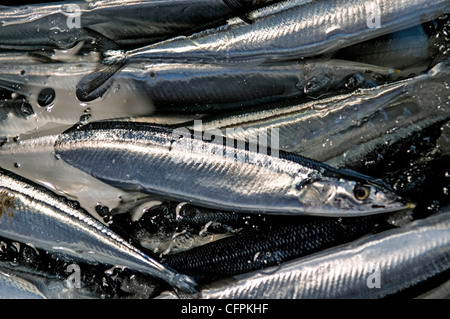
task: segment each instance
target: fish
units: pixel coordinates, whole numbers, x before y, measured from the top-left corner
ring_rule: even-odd
[[[181,252],[163,256],[164,262],[173,267],[193,276],[200,285],[204,285],[213,281],[248,272],[258,270],[271,272],[270,267],[277,267],[292,259],[307,255],[354,240],[368,234],[392,227],[386,222],[387,214],[358,217],[337,218],[333,217],[319,217],[272,219],[266,218],[267,225],[261,225],[258,230],[243,230],[232,236]]]
[[[32,283],[24,279],[12,274],[8,271],[6,271],[0,268],[0,299],[46,299],[46,296]]]
[[[4,168],[21,175],[62,195],[79,202],[93,216],[101,221],[98,211],[99,206],[111,211],[124,204],[149,196],[161,201],[172,200],[197,204],[202,207],[236,211],[278,214],[360,215],[406,209],[413,204],[395,195],[386,184],[368,176],[344,169],[337,170],[333,167],[288,153],[252,148],[215,138],[194,130],[195,136],[188,130],[173,130],[172,128],[145,123],[122,121],[106,121],[71,127],[61,134],[59,127],[56,133],[49,132],[37,137],[31,136],[16,141],[12,140],[0,147],[0,160]],[[188,171],[192,171],[192,177],[185,178]],[[274,181],[270,184],[266,183],[269,177]]]
[[[149,0],[139,1],[135,0],[119,1],[115,0],[99,1],[79,1],[75,0],[36,4],[19,5],[4,7],[0,11],[0,49],[20,51],[34,51],[70,48],[83,41],[86,52],[96,48],[95,37],[89,30],[103,34],[119,45],[130,49],[164,40],[173,36],[187,34],[226,23],[226,19],[240,15],[245,17],[246,12],[252,9],[274,1],[270,0],[256,2],[245,0],[238,1],[206,0]]]
[[[103,85],[94,90],[89,89],[95,86],[108,76],[107,71],[101,68],[96,72],[84,77],[76,86],[76,97],[83,102],[93,101],[118,86],[129,88],[129,94],[136,92],[145,92],[149,100],[155,106],[155,111],[165,113],[171,112],[184,113],[211,113],[241,108],[245,108],[267,102],[296,98],[314,98],[340,90],[355,89],[368,83],[384,83],[394,77],[398,70],[342,60],[328,59],[283,62],[267,64],[231,65],[202,64],[194,63],[129,63],[119,72]],[[346,85],[349,81],[356,84],[352,86]],[[354,80],[355,75],[360,81]]]
[[[175,126],[193,129],[195,124],[204,131],[220,131],[226,137],[246,141],[257,136],[262,138],[258,142],[273,146],[272,139],[273,133],[278,149],[290,152],[339,167],[348,167],[364,159],[367,154],[397,136],[405,136],[426,126],[444,120],[448,117],[450,109],[448,80],[450,76],[449,60],[447,59],[426,72],[406,79],[402,79],[370,88],[361,88],[350,93],[337,95],[306,102],[295,100],[263,105],[243,111],[235,111],[224,115],[206,116],[197,121],[193,120],[183,123],[179,123]]]
[[[58,196],[46,189],[8,171],[1,169],[0,188],[0,236],[14,240],[30,243],[35,247],[54,253],[70,256],[83,261],[93,263],[102,263],[117,266],[126,267],[163,280],[175,287],[191,292],[195,291],[196,285],[193,279],[159,263],[99,222],[74,203]]]
[[[440,213],[413,222],[404,226],[363,237],[357,240],[290,261],[263,271],[259,270],[238,275],[203,286],[199,294],[189,296],[172,294],[172,298],[233,299],[358,299],[381,298],[391,296],[450,269],[450,213],[447,205]]]
[[[54,153],[59,159],[107,184],[124,190],[137,191],[153,195],[159,198],[191,203],[202,207],[235,211],[280,214],[307,214],[331,216],[356,216],[408,209],[411,205],[391,192],[388,185],[381,184],[375,179],[344,169],[339,170],[327,165],[288,153],[270,153],[270,149],[257,149],[255,145],[242,145],[205,135],[198,131],[180,130],[144,123],[121,121],[109,121],[105,122],[92,122],[80,127],[73,127],[60,135],[54,146]],[[7,149],[3,146],[0,152],[0,156]],[[16,147],[12,146],[7,152],[13,151]]]
[[[253,24],[237,22],[199,32],[189,36],[181,36],[132,50],[113,49],[104,51],[102,62],[106,71],[94,78],[88,77],[93,83],[86,85],[87,80],[80,82],[80,90],[88,96],[99,87],[109,80],[111,76],[130,61],[185,62],[195,62],[221,64],[242,64],[257,61],[265,61],[298,59],[328,54],[344,47],[408,28],[436,18],[450,11],[449,1],[443,0],[435,1],[431,4],[426,0],[402,1],[387,0],[380,2],[370,2],[358,0],[344,1],[323,1],[298,0],[294,1],[285,1],[267,6],[250,15]]]
[[[145,116],[154,114],[154,108],[152,102],[143,94],[136,91],[131,94],[125,83],[118,81],[112,89],[100,99],[90,102],[80,102],[77,98],[75,92],[76,84],[84,75],[94,71],[96,68],[97,62],[81,62],[77,61],[61,63],[42,63],[29,61],[28,63],[0,63],[0,88],[4,92],[0,106],[0,136],[12,138],[26,133],[37,133],[46,129],[57,126],[72,125],[92,120],[99,120]],[[121,85],[122,89],[117,88]]]
[[[235,60],[239,61],[262,57],[270,59],[285,58],[299,58],[317,55],[377,37],[381,35],[399,31],[436,18],[448,12],[450,7],[448,1],[440,0],[430,3],[424,0],[400,1],[387,0],[380,2],[366,2],[358,0],[344,1],[286,1],[268,6],[257,12],[252,24],[239,23],[197,33],[190,36],[181,36],[140,48],[123,52],[125,59],[201,59],[207,61]],[[370,20],[377,17],[381,20],[379,25],[371,25]],[[111,59],[117,58],[118,52],[105,52],[106,56],[110,55]]]

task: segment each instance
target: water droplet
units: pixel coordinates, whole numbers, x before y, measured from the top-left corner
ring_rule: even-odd
[[[56,93],[55,92],[52,88],[45,88],[39,93],[38,98],[38,104],[42,107],[47,107],[54,101]]]
[[[80,124],[84,125],[88,123],[88,122],[91,117],[91,115],[89,114],[83,114],[80,118],[79,120]]]
[[[20,109],[21,113],[26,116],[30,116],[30,115],[34,114],[34,111],[32,107],[28,102],[24,101],[21,106]]]

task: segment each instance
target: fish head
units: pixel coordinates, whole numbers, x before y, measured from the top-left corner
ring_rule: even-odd
[[[370,183],[363,182],[331,177],[322,177],[313,180],[305,185],[301,186],[299,190],[299,200],[308,212],[312,214],[328,216],[360,216],[412,209],[415,205],[406,201],[394,192],[384,187]]]

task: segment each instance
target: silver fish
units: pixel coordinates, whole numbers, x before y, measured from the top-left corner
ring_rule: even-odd
[[[251,299],[255,298],[294,299],[381,298],[401,291],[449,269],[450,265],[450,214],[447,206],[440,213],[422,220],[417,220],[408,225],[363,238],[351,243],[330,249],[265,270],[235,276],[227,280],[205,286],[198,297],[208,299]]]
[[[90,101],[99,97],[117,86],[130,88],[130,92],[145,92],[157,111],[166,112],[210,112],[220,110],[241,108],[268,102],[301,97],[310,98],[340,90],[347,90],[346,83],[356,75],[360,77],[359,86],[371,81],[385,81],[393,77],[398,70],[341,60],[319,59],[317,60],[293,61],[269,64],[225,65],[182,63],[129,63],[108,82],[93,91],[85,88],[102,84],[105,75],[103,69],[86,77],[77,84],[77,98],[81,101]]]
[[[81,209],[76,208],[69,202],[63,201],[52,193],[36,185],[30,183],[7,171],[2,171],[0,181],[0,236],[10,239],[33,244],[33,246],[55,253],[61,253],[84,261],[126,267],[159,278],[180,289],[190,292],[195,291],[195,282],[190,277],[182,275],[151,258],[89,215]]]
[[[309,1],[297,0],[278,3],[256,12],[251,24],[238,23],[204,31],[190,36],[181,36],[144,47],[124,52],[112,51],[106,53],[105,63],[110,63],[120,59],[189,59],[199,61],[238,61],[256,59],[279,59],[307,57],[331,51],[382,35],[408,28],[438,17],[450,11],[450,2],[446,0],[436,0],[431,2],[424,0],[384,0],[380,1],[342,0]]]
[[[267,152],[243,145],[234,145],[235,141],[227,141],[227,145],[220,139],[187,130],[177,130],[140,123],[128,122],[98,122],[71,129],[61,134],[56,142],[54,152],[59,159],[107,184],[126,190],[138,191],[173,200],[185,201],[205,207],[236,211],[281,214],[305,214],[335,216],[348,216],[374,214],[405,209],[412,206],[382,186],[378,185],[379,181],[353,171],[339,170],[324,164],[282,152],[278,154]],[[0,154],[12,152],[20,146],[1,149]]]
[[[450,73],[449,60],[437,65],[427,73],[410,78],[372,88],[358,90],[352,93],[335,96],[306,103],[290,102],[282,106],[269,104],[257,110],[242,112],[220,117],[202,119],[201,126],[204,131],[220,130],[226,137],[247,141],[256,136],[267,136],[267,145],[273,145],[270,133],[278,129],[278,134],[274,136],[280,149],[321,161],[329,161],[334,165],[341,166],[362,159],[369,150],[384,143],[404,128],[410,130],[419,128],[423,125],[445,119],[449,116],[450,106],[448,99]],[[193,129],[195,122],[179,124],[179,126]]]
[[[426,0],[400,1],[389,0],[368,2],[359,0],[343,1],[328,0],[322,1],[296,0],[294,1],[285,1],[268,6],[249,15],[253,23],[235,22],[188,36],[179,36],[147,46],[126,51],[117,49],[105,50],[103,61],[104,72],[95,76],[89,76],[86,81],[81,81],[78,88],[78,96],[80,100],[85,100],[129,61],[177,62],[184,63],[188,61],[197,63],[240,64],[247,62],[298,59],[333,52],[338,49],[383,35],[415,26],[423,22],[436,18],[450,10],[450,2],[446,0],[437,0],[431,4]],[[379,22],[373,24],[372,18]]]
[[[4,7],[0,11],[0,49],[29,50],[34,50],[62,48],[70,48],[82,40],[89,49],[93,38],[84,28],[88,28],[103,34],[122,46],[132,48],[160,41],[176,35],[187,34],[196,30],[219,25],[237,14],[244,14],[251,8],[255,8],[272,1],[268,0],[257,3],[248,0],[238,1],[206,0],[130,0],[122,1],[114,0],[92,1],[74,0],[22,6]]]

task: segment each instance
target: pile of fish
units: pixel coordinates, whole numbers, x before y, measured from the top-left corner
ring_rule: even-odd
[[[22,5],[0,4],[0,298],[104,298],[240,298],[450,298],[450,15],[450,0],[125,0],[73,0]]]

